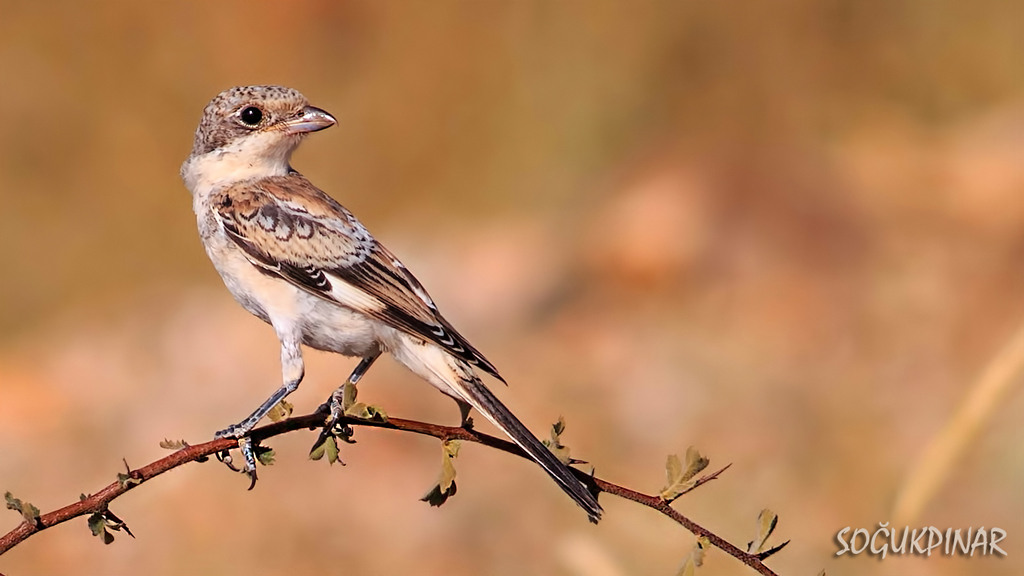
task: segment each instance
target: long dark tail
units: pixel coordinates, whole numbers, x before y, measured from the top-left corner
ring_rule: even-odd
[[[603,511],[596,498],[574,475],[568,466],[564,464],[527,429],[474,374],[469,373],[449,385],[478,411],[510,438],[547,472],[574,501],[586,511],[591,521],[595,523],[600,519]]]

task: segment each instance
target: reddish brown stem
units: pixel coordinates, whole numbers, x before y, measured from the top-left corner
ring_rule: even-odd
[[[0,538],[0,555],[36,533],[74,518],[104,511],[109,503],[126,492],[165,472],[187,463],[200,460],[223,451],[237,447],[237,439],[218,439],[212,441],[180,449],[161,459],[129,472],[130,481],[116,481],[84,499],[40,516],[37,523],[24,522]],[[580,478],[600,491],[632,501],[661,512],[694,534],[707,538],[710,543],[765,576],[778,576],[761,562],[766,556],[746,552],[692,521],[678,512],[660,497],[644,494],[574,470]],[[435,437],[443,441],[455,439],[477,443],[525,458],[530,458],[514,443],[476,431],[390,417],[386,423],[347,418],[345,424],[403,431]],[[260,427],[252,431],[251,438],[255,442],[300,429],[317,429],[323,425],[325,413],[317,412]],[[727,467],[701,478],[694,488],[718,477]]]

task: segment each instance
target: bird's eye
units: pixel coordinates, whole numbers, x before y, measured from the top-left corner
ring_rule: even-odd
[[[242,110],[240,114],[240,118],[243,123],[249,126],[257,126],[263,118],[263,112],[258,108],[250,106]]]

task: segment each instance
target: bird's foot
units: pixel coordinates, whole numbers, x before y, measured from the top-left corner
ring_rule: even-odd
[[[256,457],[251,438],[247,435],[250,429],[241,424],[237,424],[229,427],[216,433],[214,439],[230,438],[234,438],[238,439],[238,446],[243,458],[244,469],[240,469],[234,465],[232,457],[229,450],[225,450],[216,454],[218,459],[233,471],[246,473],[250,479],[250,485],[248,490],[252,490],[257,482],[256,461]]]
[[[338,438],[347,443],[355,443],[352,439],[353,430],[344,420],[344,410],[334,394],[332,398],[319,407],[317,412],[325,414],[325,422],[316,441],[310,450],[309,457],[313,460],[319,460],[326,457],[330,464],[337,462],[344,466],[344,461],[339,459]]]
[[[333,392],[330,398],[320,409],[326,408],[328,414],[317,443],[318,445],[324,441],[328,435],[340,438],[347,443],[354,443],[352,436],[354,432],[352,428],[344,422],[347,404],[352,404],[355,398],[354,385],[349,385],[354,389],[347,400],[345,396],[346,390],[342,387]]]

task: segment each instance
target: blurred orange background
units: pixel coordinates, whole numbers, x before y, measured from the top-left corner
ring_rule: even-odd
[[[694,445],[729,472],[675,504],[687,516],[740,546],[751,539],[762,507],[781,515],[774,542],[793,541],[767,563],[781,574],[1006,575],[1024,572],[1024,399],[1012,381],[913,526],[1003,528],[1008,557],[835,556],[837,531],[889,522],[898,493],[918,460],[969,395],[973,383],[1024,319],[1024,4],[1004,2],[469,2],[0,2],[0,421],[0,487],[48,511],[110,483],[126,461],[135,468],[163,456],[163,437],[198,443],[247,414],[280,383],[274,332],[234,304],[200,247],[188,194],[177,176],[203,107],[217,92],[237,84],[274,83],[295,87],[339,119],[339,126],[308,138],[292,164],[349,208],[419,276],[449,319],[495,363],[512,385],[497,392],[542,438],[560,414],[569,422],[563,441],[611,481],[656,494],[664,482],[664,457]],[[355,446],[343,446],[344,468],[305,458],[314,435],[298,433],[270,441],[278,456],[254,491],[219,464],[188,465],[122,497],[111,505],[137,535],[104,547],[81,518],[35,536],[0,558],[0,573],[14,574],[541,574],[595,576],[674,573],[692,545],[693,536],[652,510],[605,496],[606,519],[595,528],[535,465],[476,446],[464,446],[458,460],[459,492],[439,510],[418,501],[436,479],[441,453],[435,440],[360,428]],[[455,425],[458,413],[450,401],[387,359],[364,378],[360,397],[399,416]],[[300,414],[313,410],[348,373],[355,361],[309,351],[306,382],[291,398]],[[701,574],[753,574],[721,551],[711,551]],[[15,527],[20,516],[0,514],[0,533]]]

